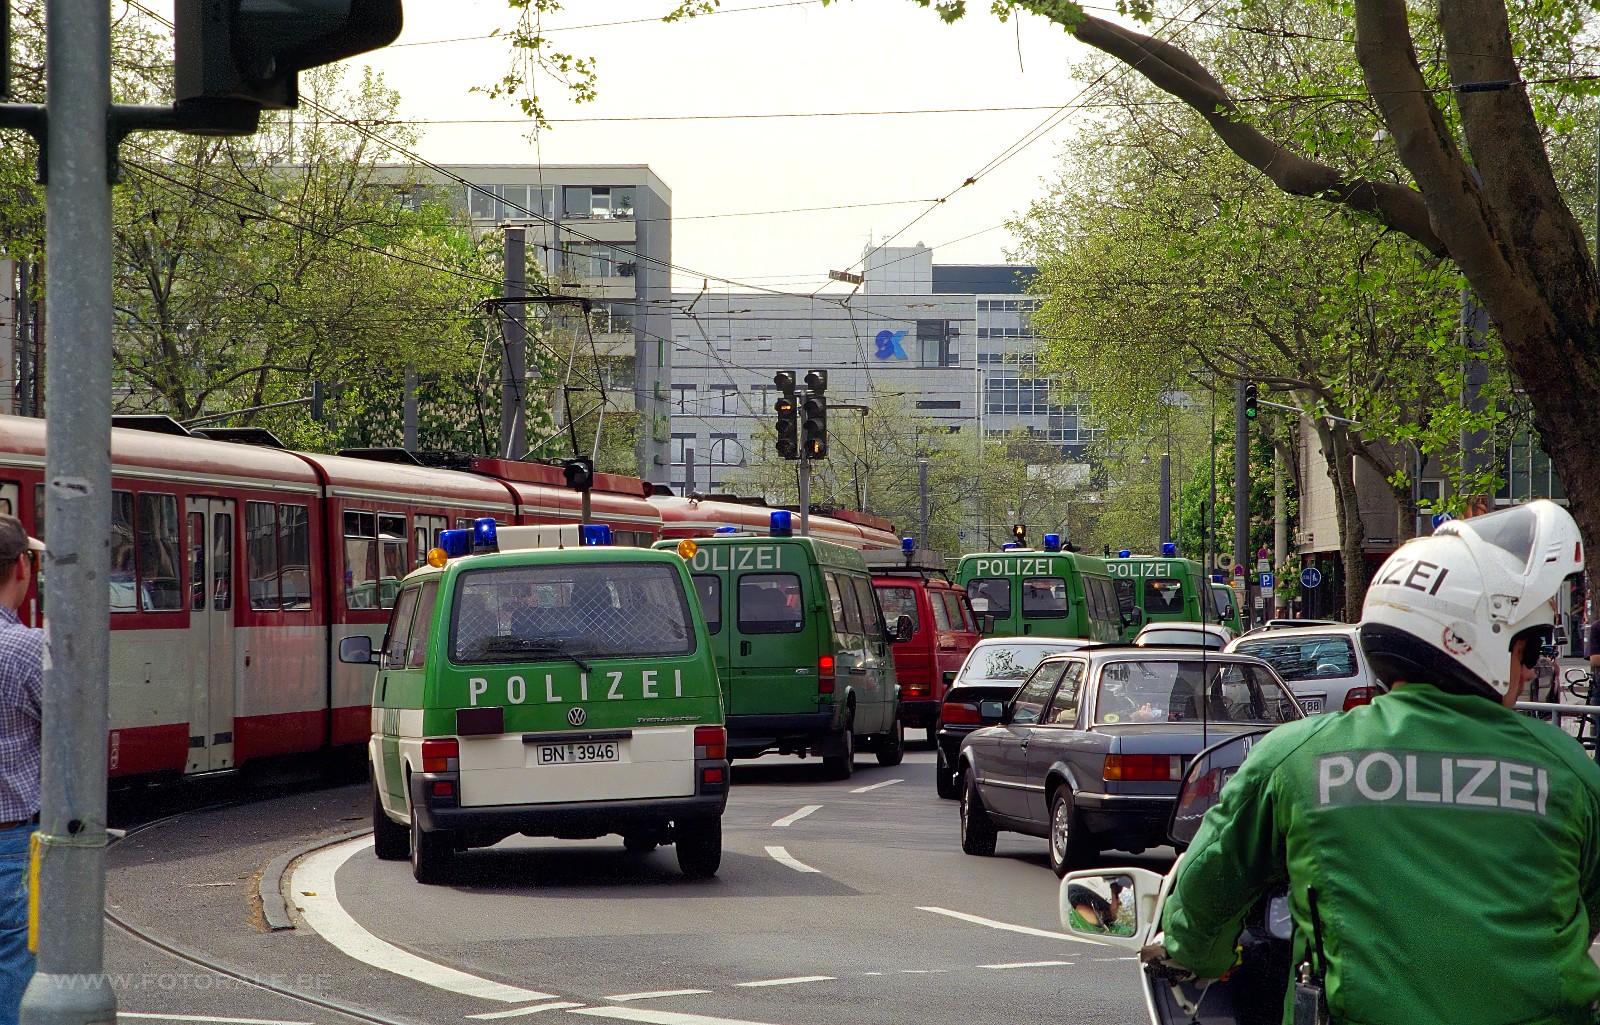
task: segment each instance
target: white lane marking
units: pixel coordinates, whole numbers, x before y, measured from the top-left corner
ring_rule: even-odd
[[[357,923],[339,903],[335,883],[336,872],[353,854],[370,847],[371,839],[365,836],[315,852],[304,859],[294,871],[291,884],[297,905],[306,923],[332,945],[353,959],[433,987],[468,996],[508,1003],[523,1003],[555,999],[554,995],[500,983],[432,962],[379,939]]]
[[[573,1009],[569,1013],[648,1023],[652,1025],[764,1025],[764,1023],[675,1012],[661,1011],[640,1007],[610,1007],[603,1006]]]
[[[896,778],[851,790],[850,793],[860,794],[890,786],[905,781],[902,779]]]
[[[607,1001],[620,1003],[638,1000],[678,996],[710,994],[711,991],[703,989],[680,989],[678,990],[653,991],[615,995],[602,998]]]
[[[983,969],[998,970],[1039,967],[1070,966],[1073,962],[1068,961],[1051,960],[1045,961],[991,964],[979,965],[977,967]]]
[[[779,846],[767,846],[765,849],[767,854],[779,862],[799,872],[810,873],[817,873],[819,870],[800,862],[787,852],[786,848]]]
[[[117,1018],[124,1018],[168,1021],[175,1021],[217,1023],[224,1025],[311,1025],[311,1023],[278,1020],[173,1014],[126,1012],[118,1011]]]
[[[1001,922],[944,908],[928,906],[919,906],[918,910],[926,911],[999,930],[1035,936],[1058,939],[1095,945],[1104,945],[1092,940],[1068,934]]]
[[[570,1009],[584,1007],[581,1003],[566,1001],[556,1001],[497,1012],[489,1012],[466,1016],[474,1020],[491,1020],[530,1015],[544,1011]]]
[[[782,828],[790,826],[795,822],[821,809],[821,805],[808,805],[802,807],[797,811],[774,822],[772,826],[776,828]]]
[[[738,987],[753,988],[794,985],[824,981],[833,981],[834,977],[817,975],[813,976],[792,977],[737,983],[733,984]]]

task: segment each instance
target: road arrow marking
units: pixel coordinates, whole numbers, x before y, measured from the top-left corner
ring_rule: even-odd
[[[799,872],[808,873],[818,873],[819,870],[800,862],[787,852],[783,846],[767,846],[765,849],[769,856],[781,863]]]

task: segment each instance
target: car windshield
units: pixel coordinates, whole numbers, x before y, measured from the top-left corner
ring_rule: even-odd
[[[1020,681],[1026,678],[1046,655],[1075,650],[1078,645],[1014,644],[980,645],[970,653],[958,676],[958,682],[968,682],[987,679]]]
[[[1130,659],[1107,663],[1100,672],[1094,722],[1101,724],[1212,722],[1223,723],[1277,724],[1302,717],[1284,686],[1264,667],[1240,663]]]
[[[1348,638],[1340,636],[1265,638],[1243,642],[1236,647],[1236,652],[1261,658],[1270,663],[1282,678],[1288,681],[1345,678],[1356,675],[1357,667],[1353,645]]]

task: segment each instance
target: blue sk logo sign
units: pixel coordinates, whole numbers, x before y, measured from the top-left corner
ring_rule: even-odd
[[[907,360],[908,356],[901,343],[908,331],[891,331],[886,329],[879,332],[876,337],[876,358]]]

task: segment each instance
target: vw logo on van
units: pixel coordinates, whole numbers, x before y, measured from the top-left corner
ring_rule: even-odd
[[[586,710],[582,707],[575,707],[569,709],[567,716],[567,720],[572,727],[579,727],[585,724],[586,718]]]

